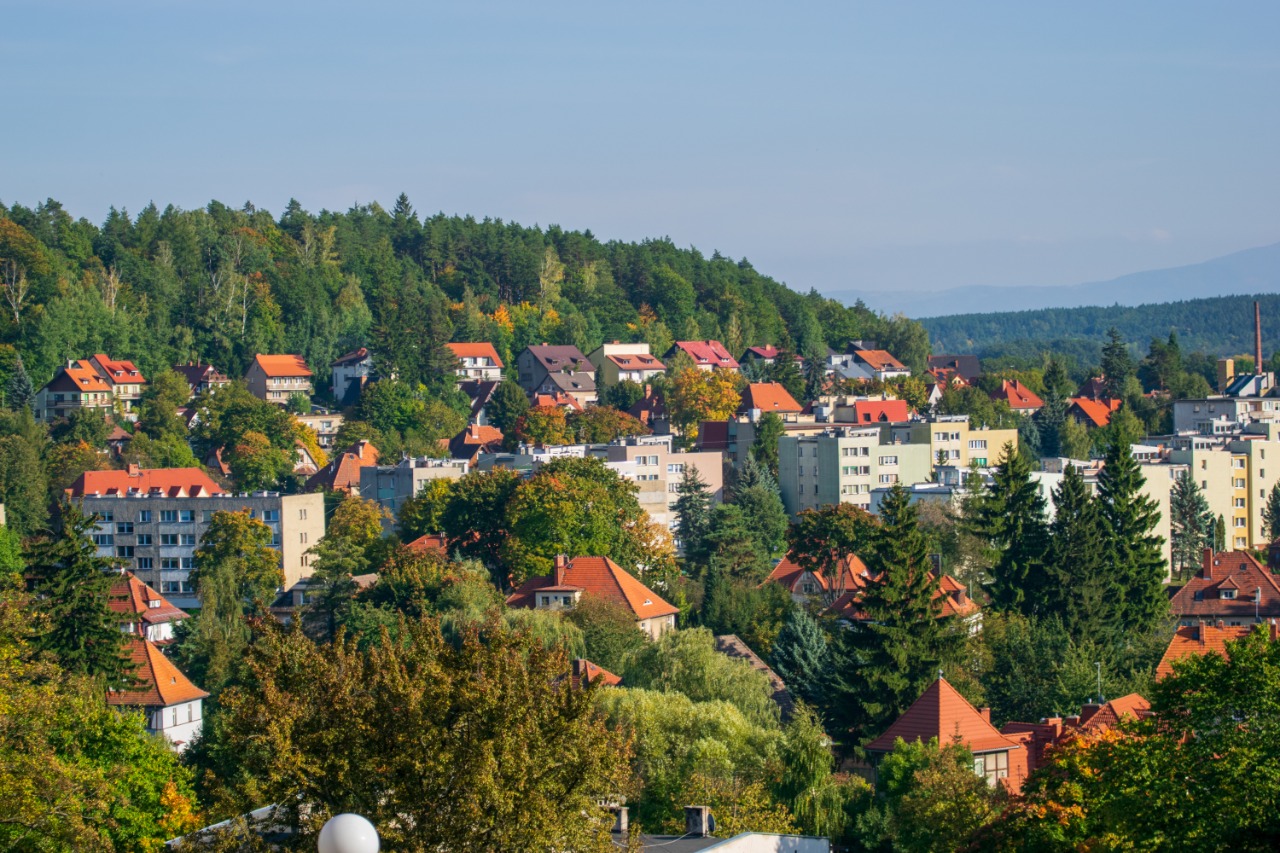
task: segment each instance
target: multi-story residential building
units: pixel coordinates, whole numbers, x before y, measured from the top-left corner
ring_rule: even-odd
[[[394,465],[371,465],[360,468],[360,497],[375,500],[393,516],[397,516],[404,503],[418,494],[426,482],[436,479],[458,479],[465,475],[469,469],[468,462],[464,460],[424,458],[407,458]],[[394,519],[386,519],[383,524],[388,528],[394,524]]]
[[[459,381],[487,381],[498,382],[502,380],[503,364],[493,344],[486,342],[476,342],[472,343],[449,343],[447,346],[459,362],[457,373]]]
[[[1192,432],[1208,434],[1213,432],[1217,423],[1225,422],[1235,427],[1255,421],[1273,421],[1280,417],[1280,397],[1260,396],[1212,396],[1206,398],[1178,400],[1173,403],[1173,429],[1175,433],[1187,433]]]
[[[1185,466],[1201,490],[1214,516],[1223,518],[1226,525],[1226,541],[1232,548],[1242,550],[1251,546],[1250,517],[1249,454],[1234,451],[1233,443],[1225,443],[1206,436],[1175,437],[1169,456],[1170,463]],[[1279,452],[1280,446],[1273,445]]]
[[[705,341],[677,341],[667,352],[664,356],[664,360],[668,361],[678,353],[683,352],[688,355],[699,369],[707,371],[718,369],[731,370],[739,370],[739,363],[729,352],[720,341],[712,340]]]
[[[191,393],[193,397],[202,393],[212,391],[230,384],[230,379],[211,365],[201,364],[197,361],[188,363],[184,365],[174,365],[172,370],[184,378],[191,389]]]
[[[334,360],[331,365],[331,389],[334,400],[340,405],[352,405],[356,403],[364,386],[372,373],[373,363],[372,355],[366,347],[360,347]]]
[[[606,445],[592,445],[585,448],[584,455],[600,458],[624,478],[632,481],[637,485],[640,505],[655,522],[674,532],[677,520],[674,509],[680,483],[687,469],[695,470],[707,486],[714,504],[723,500],[723,455],[717,452],[677,452],[673,450],[671,436],[644,436],[619,440]]]
[[[263,400],[284,406],[292,395],[300,393],[309,398],[313,392],[312,373],[301,356],[293,355],[268,355],[258,354],[250,366],[245,378],[251,393]]]
[[[878,486],[887,486],[897,483],[910,484],[929,480],[932,468],[931,448],[928,444],[888,440],[881,427],[848,427],[830,426],[821,433],[814,435],[785,435],[778,440],[779,484],[784,505],[792,516],[806,509],[848,502],[865,509],[870,508],[872,490]]]
[[[146,381],[132,361],[112,359],[104,354],[96,354],[87,361],[90,365],[106,382],[112,388],[112,395],[117,409],[127,414],[131,412],[134,406],[140,398]]]
[[[308,550],[322,539],[325,530],[323,494],[283,495],[275,492],[227,493],[198,468],[142,469],[133,464],[125,470],[84,472],[66,492],[80,503],[85,513],[97,516],[93,537],[99,556],[113,559],[181,608],[200,607],[190,576],[195,567],[195,551],[217,511],[247,511],[272,531],[271,547],[279,550],[286,589],[311,572]]]
[[[344,424],[345,420],[343,414],[320,411],[295,416],[298,422],[314,431],[317,437],[318,444],[327,451],[334,446],[337,434]]]
[[[905,424],[887,424],[888,439],[895,443],[927,445],[935,464],[967,468],[971,466],[984,467],[997,464],[1005,444],[1010,443],[1017,449],[1017,429],[973,429],[966,415],[944,415]]]
[[[595,369],[598,386],[607,387],[622,381],[631,381],[643,385],[665,372],[665,366],[662,361],[652,355],[648,343],[622,343],[615,341],[601,345],[588,356]]]
[[[583,406],[596,402],[595,368],[576,346],[544,344],[527,346],[517,357],[518,382],[528,395],[554,395],[558,392],[573,397],[576,402]]]
[[[33,408],[34,418],[47,424],[66,417],[75,409],[97,409],[111,411],[114,405],[112,387],[92,366],[88,360],[69,361],[65,367],[59,368],[53,379],[36,393]]]

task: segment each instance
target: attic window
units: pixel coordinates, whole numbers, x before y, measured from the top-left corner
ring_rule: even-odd
[[[651,599],[646,599],[644,602],[644,606],[649,606],[653,603]]]
[[[1221,599],[1232,600],[1236,598],[1237,589],[1221,589],[1219,593]]]

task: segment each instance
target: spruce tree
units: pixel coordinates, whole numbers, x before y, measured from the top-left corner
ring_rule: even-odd
[[[881,504],[881,525],[867,563],[874,580],[869,583],[857,605],[862,616],[839,634],[839,652],[830,687],[837,723],[850,727],[858,741],[875,735],[907,709],[937,675],[942,665],[955,659],[964,636],[949,620],[939,619],[939,604],[933,599],[938,590],[938,579],[930,570],[927,541],[919,526],[917,513],[904,486],[896,484]]]
[[[1164,587],[1166,571],[1162,539],[1154,532],[1159,519],[1157,502],[1142,493],[1145,479],[1126,442],[1120,436],[1112,435],[1105,449],[1105,462],[1098,484],[1098,497],[1105,527],[1107,555],[1114,575],[1120,585],[1123,607],[1118,624],[1125,629],[1142,632],[1153,627],[1168,616],[1168,601]]]
[[[1136,370],[1127,345],[1116,328],[1112,327],[1107,331],[1108,341],[1102,348],[1101,366],[1104,389],[1107,396],[1113,399],[1123,399],[1126,383]]]
[[[7,407],[15,411],[29,406],[35,394],[35,390],[31,381],[25,370],[22,360],[18,358],[14,372],[5,387],[5,402]]]
[[[98,557],[90,535],[95,526],[93,518],[84,516],[77,504],[64,500],[49,534],[35,543],[27,558],[29,571],[36,577],[35,591],[39,608],[47,614],[49,627],[36,641],[38,647],[53,654],[62,668],[71,673],[103,679],[108,687],[125,687],[133,683],[130,674],[133,668],[125,647],[127,635],[121,631],[119,617],[109,608],[109,594],[113,581],[112,560]]]
[[[1226,550],[1226,525],[1224,516],[1219,513],[1214,528],[1214,550],[1221,552]]]
[[[1090,493],[1081,473],[1073,466],[1067,466],[1063,479],[1054,493],[1055,517],[1049,528],[1050,536],[1046,567],[1048,584],[1040,615],[1058,617],[1073,641],[1096,640],[1113,631],[1121,601],[1121,591],[1105,552],[1105,529],[1098,502]]]
[[[680,482],[677,487],[677,499],[673,507],[677,518],[676,534],[681,544],[687,563],[700,564],[706,561],[705,539],[710,527],[712,495],[696,466],[686,465]]]
[[[994,607],[1031,614],[1036,610],[1045,586],[1043,563],[1047,546],[1047,526],[1045,516],[1045,501],[1031,475],[1031,465],[1011,444],[1006,444],[992,483],[978,505],[972,527],[974,533],[985,538],[997,554],[991,573],[992,580],[988,590]]]
[[[1272,487],[1262,511],[1262,516],[1264,524],[1264,534],[1269,543],[1280,537],[1280,481]]]
[[[517,383],[509,380],[499,383],[485,409],[486,416],[490,423],[514,441],[514,428],[517,421],[529,407],[529,400]]]
[[[824,697],[823,686],[828,664],[826,635],[818,622],[801,607],[793,607],[775,641],[770,659],[773,668],[795,696],[814,706],[822,706]]]
[[[1214,546],[1215,519],[1203,494],[1189,471],[1184,471],[1175,479],[1170,498],[1170,510],[1172,565],[1181,578],[1189,568],[1194,569],[1200,565],[1202,548]],[[1273,490],[1273,496],[1277,496],[1277,492]]]
[[[732,503],[741,509],[746,523],[757,545],[765,556],[772,555],[784,546],[788,525],[788,516],[782,503],[777,483],[769,471],[749,454],[744,463],[733,491]]]

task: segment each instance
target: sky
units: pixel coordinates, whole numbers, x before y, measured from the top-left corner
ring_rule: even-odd
[[[313,211],[376,202],[388,207],[404,191],[420,213],[463,214],[590,231],[604,240],[668,236],[678,245],[750,259],[756,268],[800,290],[931,290],[964,285],[1062,285],[1188,263],[1280,240],[1280,3],[1098,2],[729,2],[356,2],[0,1],[0,202],[33,205],[52,196],[75,215],[102,223],[110,206],[136,211],[149,201],[198,209],[213,199],[280,212],[291,197]]]

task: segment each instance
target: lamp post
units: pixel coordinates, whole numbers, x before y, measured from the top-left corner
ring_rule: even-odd
[[[378,834],[372,823],[361,815],[345,813],[330,818],[321,829],[318,839],[318,853],[378,853],[380,846]]]

